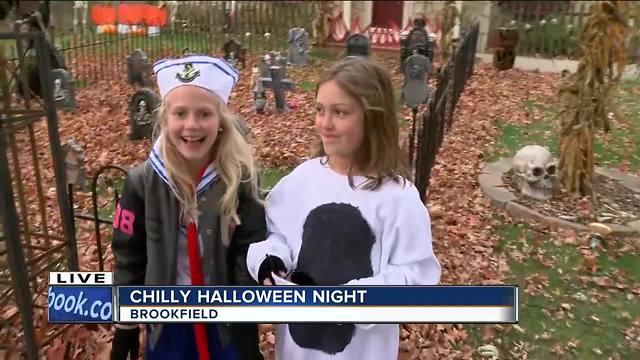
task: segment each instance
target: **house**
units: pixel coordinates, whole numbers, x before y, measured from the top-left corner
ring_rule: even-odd
[[[373,48],[382,49],[399,49],[401,36],[410,30],[413,25],[413,20],[417,18],[423,18],[426,24],[425,29],[436,36],[438,43],[440,30],[438,15],[444,5],[445,1],[333,1],[330,19],[330,26],[326,43],[332,45],[343,45],[349,35],[353,33],[362,33],[368,37]],[[463,1],[454,1],[455,5],[461,10]]]

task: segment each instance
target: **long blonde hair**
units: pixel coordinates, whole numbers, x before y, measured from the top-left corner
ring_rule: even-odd
[[[220,213],[221,217],[234,220],[237,225],[241,224],[237,211],[239,201],[238,192],[241,183],[247,183],[248,195],[261,202],[259,195],[257,170],[253,156],[252,149],[238,128],[239,120],[238,116],[232,113],[216,94],[221,130],[218,134],[216,140],[211,149],[212,158],[217,165],[217,170],[220,179],[225,185],[225,191],[220,201]],[[197,222],[197,201],[194,182],[186,166],[186,161],[166,134],[167,111],[167,105],[164,101],[158,109],[158,119],[156,131],[161,134],[160,150],[168,176],[170,182],[174,185],[172,189],[180,205],[181,222],[188,223],[191,218]]]
[[[322,84],[334,80],[341,89],[357,100],[364,113],[364,139],[353,164],[349,170],[348,177],[350,186],[354,188],[353,173],[359,171],[369,179],[363,188],[369,190],[375,190],[387,179],[399,182],[407,177],[407,167],[403,160],[402,152],[399,142],[399,128],[396,104],[390,75],[385,69],[370,60],[359,57],[349,57],[335,64],[325,73],[317,84],[316,94]],[[321,142],[316,146],[315,156],[326,156],[324,149]]]

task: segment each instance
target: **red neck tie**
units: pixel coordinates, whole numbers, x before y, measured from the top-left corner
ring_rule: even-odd
[[[188,251],[191,279],[192,286],[200,286],[204,285],[204,279],[198,243],[198,231],[195,223],[195,219],[192,219],[188,225],[187,230]],[[200,360],[210,360],[208,345],[207,334],[205,324],[194,324],[196,343]],[[196,185],[194,188],[194,194],[196,191],[197,185],[207,167],[207,166],[202,168],[196,181]]]

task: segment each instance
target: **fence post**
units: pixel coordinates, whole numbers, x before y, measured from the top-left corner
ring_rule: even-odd
[[[45,39],[44,34],[40,33],[36,38],[36,48],[38,53],[44,55],[40,57],[38,63],[41,82],[44,106],[44,110],[47,120],[47,125],[50,141],[49,143],[53,160],[56,187],[56,191],[66,247],[67,255],[67,263],[70,271],[79,271],[77,248],[75,238],[73,218],[69,212],[68,200],[66,184],[66,174],[64,170],[64,161],[62,154],[58,129],[58,121],[56,109],[54,104],[51,73],[51,67],[48,49],[45,44]]]

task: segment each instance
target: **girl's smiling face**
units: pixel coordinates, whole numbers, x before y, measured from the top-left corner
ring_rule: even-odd
[[[364,136],[364,112],[357,99],[351,96],[341,88],[335,80],[330,80],[323,84],[319,87],[316,99],[316,110],[315,125],[320,135],[325,153],[330,157],[337,158],[347,162],[351,162],[362,144]]]
[[[217,138],[220,127],[220,115],[218,109],[218,98],[212,93],[200,87],[188,85],[183,85],[172,90],[165,96],[166,107],[165,111],[166,121],[166,132],[169,139],[179,152],[191,166],[202,167],[212,159],[211,149]]]

